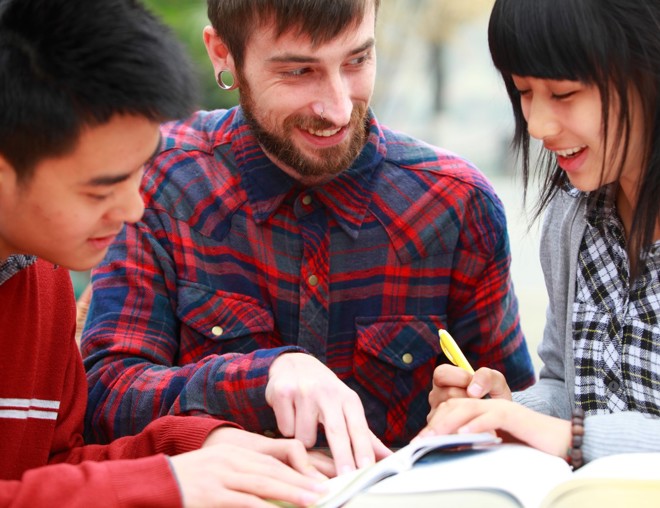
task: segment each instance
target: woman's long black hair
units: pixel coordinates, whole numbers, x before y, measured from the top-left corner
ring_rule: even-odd
[[[604,147],[611,135],[616,142],[609,161],[615,160],[617,147],[627,154],[630,141],[631,110],[629,106],[631,93],[637,93],[641,100],[647,138],[641,143],[645,148],[638,197],[628,242],[628,250],[633,267],[640,254],[653,242],[653,234],[660,215],[660,109],[659,101],[660,77],[660,0],[496,0],[491,14],[488,31],[489,46],[493,62],[503,78],[512,106],[515,119],[514,147],[521,158],[525,196],[530,180],[530,140],[518,93],[512,81],[512,75],[561,80],[573,80],[598,87],[602,101]],[[554,155],[543,149],[535,175],[542,184],[535,215],[539,216],[555,194],[565,183],[566,175],[557,165]],[[613,102],[619,105],[615,132],[608,132],[610,106]],[[620,175],[625,162],[625,155],[618,162]]]

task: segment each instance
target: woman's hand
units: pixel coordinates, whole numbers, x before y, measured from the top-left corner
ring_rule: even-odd
[[[462,433],[472,433],[504,431],[518,440],[547,453],[565,457],[570,445],[571,435],[571,425],[569,421],[541,414],[504,398],[496,399],[454,398],[438,404],[425,429],[420,432],[419,436],[439,434]]]
[[[500,372],[487,368],[481,368],[473,375],[458,367],[446,363],[437,367],[434,372],[432,389],[429,395],[429,401],[431,409],[426,421],[431,421],[436,410],[440,404],[454,398],[482,398],[487,394],[492,398],[511,400],[511,392],[504,377]]]

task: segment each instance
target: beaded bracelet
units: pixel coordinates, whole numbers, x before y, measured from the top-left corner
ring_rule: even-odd
[[[582,450],[582,445],[584,433],[584,413],[583,409],[579,407],[573,410],[571,421],[571,445],[568,451],[568,455],[567,459],[574,471],[579,468],[584,464]]]

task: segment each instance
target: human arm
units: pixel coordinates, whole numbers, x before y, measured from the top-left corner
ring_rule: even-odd
[[[132,455],[140,456],[150,448],[135,442],[147,439],[151,445],[173,452],[189,448],[215,424],[211,419],[164,417],[144,435],[122,438],[116,444],[81,446],[67,454],[67,460],[84,459],[79,463],[58,463],[27,471],[19,481],[0,481],[0,506],[24,507],[61,506],[108,506],[112,507],[183,506],[272,506],[258,498],[279,499],[301,506],[311,504],[322,491],[321,477],[310,467],[307,454],[301,443],[290,440],[276,440],[254,435],[238,429],[223,427],[212,431],[203,443],[204,448],[167,458],[164,454],[129,460]]]
[[[513,391],[529,387],[534,381],[534,374],[526,343],[520,327],[518,304],[511,278],[511,256],[505,215],[502,204],[492,190],[487,187],[481,192],[470,195],[466,202],[452,269],[452,284],[448,301],[447,327],[474,369],[485,367],[501,372]]]
[[[73,337],[73,324],[70,341],[52,345],[51,354],[43,347],[39,348],[40,372],[49,378],[49,389],[61,389],[57,420],[52,425],[32,423],[40,426],[39,436],[31,435],[31,442],[46,450],[31,449],[23,443],[21,450],[28,459],[18,456],[23,465],[20,470],[13,467],[16,462],[3,457],[0,463],[3,474],[16,480],[0,482],[0,506],[141,506],[181,506],[180,490],[191,493],[201,481],[216,483],[214,490],[225,503],[233,494],[233,490],[250,492],[259,495],[280,495],[274,488],[282,489],[281,483],[294,487],[302,481],[312,483],[300,474],[291,475],[292,469],[273,465],[266,474],[258,468],[262,462],[277,457],[303,470],[308,461],[302,444],[284,441],[275,443],[261,436],[249,440],[250,434],[209,418],[179,417],[164,417],[155,421],[140,434],[123,438],[108,445],[84,445],[81,436],[84,410],[85,377]],[[193,452],[186,457],[186,468],[195,466],[202,470],[196,479],[176,478],[165,455],[177,455],[207,444],[212,445],[223,440],[240,446],[239,454],[234,450],[205,454]],[[227,455],[241,458],[243,450],[259,452],[259,456],[244,464],[240,477],[250,475],[248,488],[229,482],[237,477]],[[300,502],[300,488],[290,488],[286,497],[293,502]],[[4,434],[2,450],[12,450],[14,446],[4,446],[10,437]],[[263,477],[263,483],[252,481],[255,474]],[[3,429],[13,428],[9,421]],[[238,443],[237,434],[244,437]],[[270,482],[271,490],[264,489]],[[52,344],[46,341],[41,346]]]
[[[572,339],[568,323],[570,318],[568,314],[573,292],[576,254],[582,232],[584,221],[580,220],[582,204],[577,200],[560,193],[551,203],[544,218],[540,247],[540,257],[549,299],[543,336],[538,351],[543,364],[538,382],[527,389],[513,393],[512,399],[542,413],[566,419],[570,417],[572,404],[571,390],[566,387],[574,384],[574,373],[572,351]],[[465,389],[472,379],[468,374],[447,366],[441,366],[437,369],[430,398],[432,409],[450,397],[463,397],[467,395]],[[474,383],[472,396],[480,397],[491,391],[491,382],[488,378]],[[492,393],[491,397],[500,398],[500,393]],[[566,248],[557,250],[557,244]]]
[[[272,316],[255,301],[234,299],[219,290],[215,292],[201,285],[183,280],[185,271],[195,269],[174,258],[161,243],[165,228],[155,216],[151,222],[127,225],[110,249],[103,264],[93,272],[93,294],[82,344],[90,391],[87,424],[90,440],[102,442],[138,432],[157,416],[168,414],[183,415],[206,414],[236,422],[248,430],[263,431],[276,429],[275,418],[265,399],[265,389],[271,362],[285,351],[301,351],[296,347],[261,348],[256,342],[252,352],[219,354],[220,349],[243,339],[250,341],[252,333],[264,346],[268,343],[273,329]],[[214,335],[213,325],[222,321],[224,328],[222,337]]]

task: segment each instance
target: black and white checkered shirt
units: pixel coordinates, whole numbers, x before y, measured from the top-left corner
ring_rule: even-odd
[[[598,193],[592,193],[585,233],[579,252],[575,300],[573,306],[573,329],[576,376],[575,400],[590,415],[632,410],[660,416],[660,241],[655,243],[641,263],[639,276],[631,283],[629,265],[623,226],[616,212],[613,187],[609,187]]]

